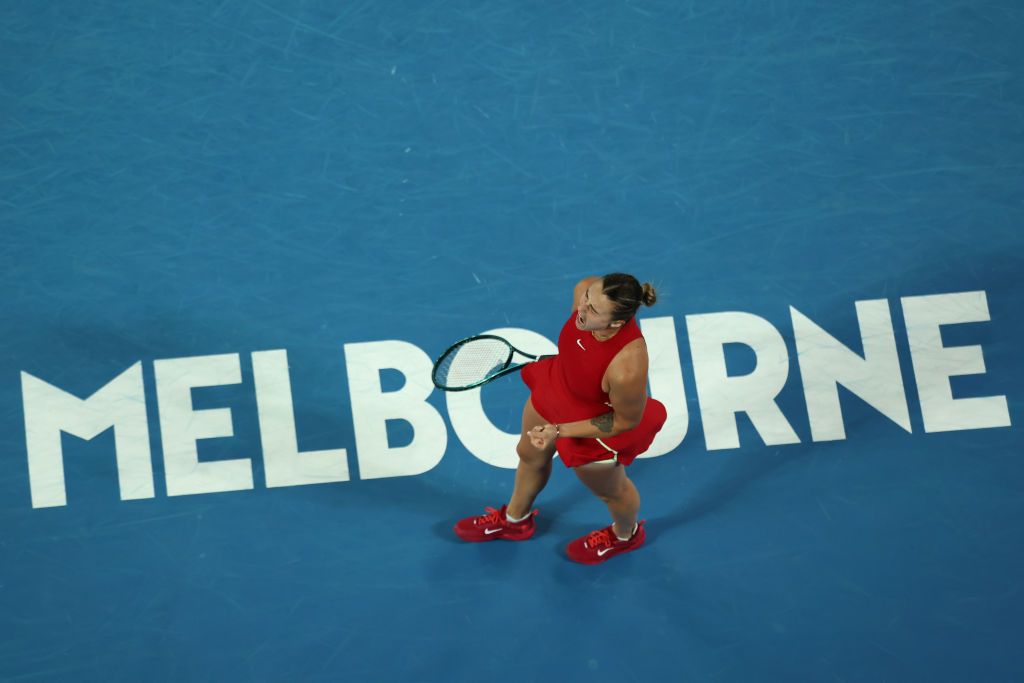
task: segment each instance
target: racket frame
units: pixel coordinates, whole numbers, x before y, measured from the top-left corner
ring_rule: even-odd
[[[464,391],[482,386],[499,378],[517,371],[526,365],[538,360],[538,356],[524,352],[514,346],[505,338],[497,335],[489,334],[482,334],[468,337],[454,343],[439,356],[433,366],[431,373],[431,380],[435,387],[441,390],[451,392]],[[501,370],[489,375],[478,381],[469,385],[458,387],[445,386],[438,383],[436,378],[438,369],[442,362],[460,347],[475,340],[492,339],[500,341],[507,345],[510,350]],[[511,364],[516,353],[530,360],[523,363]]]

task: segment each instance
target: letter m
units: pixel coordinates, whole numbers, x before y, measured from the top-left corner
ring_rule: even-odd
[[[25,372],[21,375],[32,508],[66,506],[66,492],[61,437],[62,431],[89,441],[113,426],[121,500],[150,498],[154,497],[154,488],[141,363],[136,363],[87,399],[80,399]]]

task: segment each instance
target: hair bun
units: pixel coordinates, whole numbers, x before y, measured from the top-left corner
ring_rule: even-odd
[[[642,286],[642,293],[641,300],[643,304],[649,307],[654,305],[657,300],[657,294],[654,287],[649,283],[644,283]]]

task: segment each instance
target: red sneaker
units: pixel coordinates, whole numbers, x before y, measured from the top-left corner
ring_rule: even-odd
[[[525,520],[515,523],[508,521],[506,517],[506,506],[504,505],[498,510],[488,507],[484,515],[462,519],[454,526],[454,531],[461,539],[471,542],[482,542],[496,540],[510,540],[514,541],[527,540],[534,534],[536,528],[534,517],[538,514],[538,510],[533,510]]]
[[[570,542],[566,549],[569,558],[574,561],[585,564],[597,564],[607,560],[616,555],[637,549],[644,543],[646,534],[643,526],[645,522],[642,520],[638,522],[637,528],[630,540],[622,541],[617,538],[611,525]]]

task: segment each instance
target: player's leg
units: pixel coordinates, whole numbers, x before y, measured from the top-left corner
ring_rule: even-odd
[[[474,542],[501,540],[522,541],[532,537],[536,527],[531,509],[534,499],[546,484],[550,476],[555,448],[553,444],[543,451],[536,449],[527,436],[529,429],[547,423],[536,411],[528,399],[523,413],[521,438],[517,448],[520,460],[517,469],[513,494],[509,504],[499,509],[487,508],[485,514],[464,518],[456,523],[454,531],[463,540]]]
[[[577,477],[599,498],[607,505],[614,521],[613,530],[618,538],[629,538],[636,526],[640,504],[640,496],[634,484],[626,475],[626,468],[611,460],[578,466],[574,468]]]
[[[628,538],[636,527],[640,503],[640,496],[635,486],[625,473],[626,467],[640,454],[647,450],[666,421],[667,413],[662,403],[652,398],[648,398],[640,425],[632,430],[604,440],[595,440],[598,444],[615,454],[615,458],[588,463],[573,468],[580,480],[607,505],[614,521],[613,529],[618,538]]]
[[[508,516],[513,519],[522,518],[529,514],[536,497],[548,482],[552,469],[552,461],[555,451],[554,443],[542,451],[533,446],[527,433],[533,428],[548,423],[533,407],[532,401],[528,399],[523,409],[521,435],[517,448],[519,460],[515,477],[514,489],[506,510]]]

